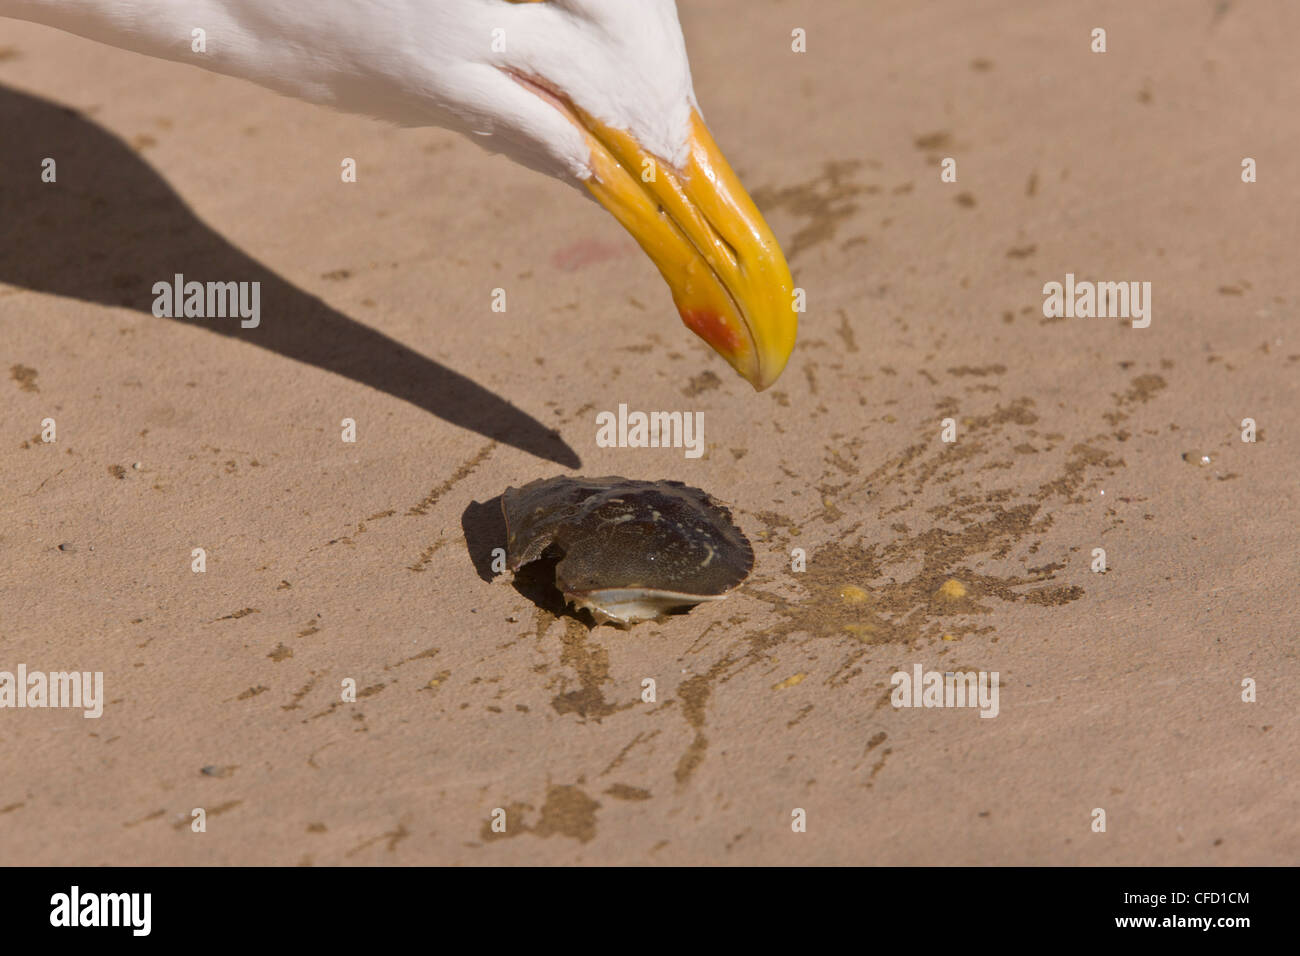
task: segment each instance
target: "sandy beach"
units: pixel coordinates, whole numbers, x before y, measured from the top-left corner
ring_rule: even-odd
[[[1298,493],[1300,141],[1296,3],[684,1],[679,4],[699,100],[714,135],[781,242],[808,307],[785,375],[758,394],[680,323],[663,282],[631,238],[594,202],[444,130],[399,128],[284,98],[245,82],[113,49],[41,26],[0,19],[0,670],[102,672],[102,711],[0,707],[0,864],[516,865],[521,864],[1291,864],[1300,858],[1296,633]],[[681,480],[726,501],[757,555],[753,575],[728,599],[628,629],[589,624],[491,569],[505,488],[560,474]],[[176,276],[260,282],[260,321],[155,317],[152,286]],[[596,415],[628,408],[702,413],[704,449],[600,447]],[[893,706],[894,675],[997,672],[998,709]],[[1136,282],[1146,317],[1046,315],[1044,285]],[[40,181],[43,158],[57,158],[57,183]]]

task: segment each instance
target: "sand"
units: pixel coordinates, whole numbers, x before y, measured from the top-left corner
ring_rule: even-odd
[[[605,212],[576,193],[436,130],[402,130],[281,98],[242,82],[110,49],[40,27],[0,20],[0,311],[1,669],[103,672],[103,716],[53,709],[0,709],[0,862],[47,864],[1281,864],[1297,860],[1297,463],[1300,144],[1293,48],[1300,12],[1294,3],[728,3],[682,4],[697,91],[714,134],[782,241],[809,305],[788,371],[759,395],[682,327],[653,268]],[[681,479],[725,499],[756,548],[755,575],[728,600],[627,631],[555,615],[491,570],[496,498],[508,485],[566,473]],[[597,447],[596,414],[618,407],[703,412],[706,452]],[[154,318],[152,283],[186,278],[261,281],[261,321]],[[1151,322],[1044,316],[1044,283],[1083,280],[1151,282]],[[891,706],[891,674],[923,670],[998,672],[999,711]],[[36,181],[44,156],[58,157],[57,185]],[[1095,26],[1108,30],[1108,53],[1088,50]],[[789,51],[792,28],[807,30],[808,53]],[[342,158],[357,159],[357,183],[340,182]],[[1258,182],[1242,183],[1242,158],[1257,160]],[[957,182],[940,181],[943,158],[957,160]]]

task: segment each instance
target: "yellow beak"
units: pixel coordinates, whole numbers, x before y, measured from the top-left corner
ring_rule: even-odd
[[[791,273],[775,237],[714,142],[698,113],[692,110],[689,156],[685,169],[674,169],[662,160],[647,154],[629,134],[609,128],[569,103],[590,144],[593,175],[586,185],[595,197],[629,231],[666,279],[683,322],[720,354],[759,391],[778,379],[794,346],[797,328]]]

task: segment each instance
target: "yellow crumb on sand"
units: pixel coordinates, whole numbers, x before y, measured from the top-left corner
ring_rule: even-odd
[[[943,584],[939,590],[940,595],[951,600],[956,600],[965,597],[967,593],[965,586],[959,581],[955,579],[950,579]]]

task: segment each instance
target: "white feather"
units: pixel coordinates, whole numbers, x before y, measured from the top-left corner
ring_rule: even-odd
[[[544,173],[575,183],[590,176],[589,153],[584,136],[562,112],[509,76],[511,71],[538,79],[605,124],[630,133],[648,153],[679,167],[687,157],[690,112],[696,105],[685,48],[673,0],[551,0],[535,3],[511,3],[506,0],[0,0],[0,14],[53,26],[96,41],[246,79],[294,97],[411,126],[439,126],[467,134],[484,147]],[[206,53],[192,51],[192,31],[205,30]]]

